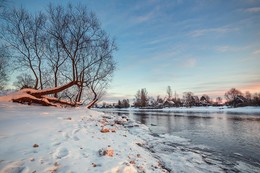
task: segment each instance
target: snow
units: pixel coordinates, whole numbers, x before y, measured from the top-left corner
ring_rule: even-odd
[[[143,139],[147,142],[147,148],[153,153],[154,157],[158,158],[163,165],[167,168],[169,172],[174,173],[182,172],[184,173],[195,172],[193,173],[216,172],[225,172],[221,167],[223,165],[219,162],[213,161],[211,162],[215,164],[208,164],[204,159],[204,154],[197,151],[192,151],[188,150],[185,146],[190,144],[190,140],[176,136],[165,134],[158,136],[160,137],[155,137],[147,132],[148,129],[143,126],[142,127],[131,130],[131,133],[136,135]]]
[[[146,142],[135,135],[129,133],[128,129],[123,126],[124,123],[130,126],[132,121],[127,121],[125,117],[117,117],[81,108],[68,108],[64,109],[39,106],[30,106],[7,102],[0,102],[0,173],[55,172],[63,172],[67,173],[78,172],[103,172],[107,173],[118,172],[168,172],[160,166],[159,160],[153,157],[149,151],[138,145]],[[109,148],[113,150],[113,156],[100,155],[99,150]],[[114,129],[116,132],[101,133],[100,131],[104,126],[110,129]]]
[[[22,89],[24,90],[20,90],[16,92],[11,93],[7,95],[0,96],[0,102],[9,102],[13,100],[14,99],[20,98],[22,97],[35,98],[31,95],[26,93],[27,92],[34,91],[34,89]]]
[[[229,168],[219,160],[212,159],[207,151],[196,150],[196,147],[207,148],[203,146],[186,147],[191,145],[191,140],[172,135],[164,134],[155,137],[151,132],[149,128],[130,119],[126,115],[118,116],[103,113],[83,108],[59,108],[23,105],[9,102],[0,102],[0,173],[21,173],[44,172],[52,172],[79,173],[84,172],[125,173],[129,172],[133,173],[138,172],[194,172],[198,173],[203,172],[224,172]],[[258,112],[259,108],[250,107],[238,108],[221,108],[209,107],[207,108],[172,108],[162,109],[162,111],[181,111],[210,112],[219,111],[236,113],[237,112],[251,113]],[[238,162],[234,167],[234,171],[251,172],[259,172],[260,169],[242,162]],[[109,130],[105,132],[100,131],[105,128]],[[132,107],[130,110],[135,111]]]
[[[217,107],[210,106],[206,107],[205,106],[203,107],[175,107],[159,109],[145,109],[133,108],[115,109],[105,109],[103,110],[109,111],[114,110],[112,111],[119,110],[138,111],[143,110],[141,111],[146,111],[146,110],[150,112],[151,111],[170,112],[184,112],[203,113],[236,113],[255,114],[259,114],[260,112],[260,107],[249,106],[243,107],[233,108],[225,106]]]

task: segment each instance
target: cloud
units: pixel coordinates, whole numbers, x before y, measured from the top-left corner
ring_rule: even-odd
[[[194,58],[190,58],[186,60],[185,61],[182,65],[184,67],[188,68],[192,68],[196,66],[197,64],[197,60]]]
[[[225,52],[228,52],[241,51],[246,49],[250,47],[248,46],[241,47],[237,47],[226,45],[224,46],[220,46],[216,47],[216,50],[219,52],[223,52],[221,53]]]
[[[104,102],[109,103],[117,103],[118,100],[129,99],[131,101],[134,97],[134,95],[126,94],[122,93],[118,93],[111,92],[107,93],[104,97],[103,100],[100,101],[100,103]]]
[[[217,27],[219,28],[214,28],[204,29],[196,30],[189,33],[189,35],[193,37],[197,37],[205,35],[211,33],[226,33],[234,31],[235,31],[239,30],[237,28],[223,27]]]
[[[140,2],[135,6],[134,11],[132,11],[129,17],[131,18],[133,24],[137,24],[152,20],[157,18],[156,17],[161,13],[161,3],[160,5],[159,1],[147,0],[149,1],[143,1],[141,4]],[[136,15],[136,14],[140,14],[141,15]]]
[[[147,21],[151,19],[155,14],[156,13],[152,11],[152,12],[149,13],[141,16],[137,16],[135,19],[135,22],[138,23],[142,23]]]
[[[244,92],[248,91],[252,93],[259,93],[260,91],[260,81],[257,83],[250,83],[240,88],[241,91]]]
[[[260,49],[255,51],[254,50],[253,54],[260,54]]]
[[[245,9],[246,12],[255,13],[260,12],[260,7],[252,7],[254,8],[249,8]]]
[[[151,45],[155,45],[161,43],[166,42],[173,39],[174,38],[176,38],[174,36],[170,36],[166,35],[168,36],[162,37],[148,41],[146,44]]]
[[[230,46],[220,46],[222,47],[217,47],[217,51],[222,52],[227,52],[233,50]]]

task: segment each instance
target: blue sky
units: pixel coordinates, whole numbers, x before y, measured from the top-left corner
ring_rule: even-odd
[[[132,99],[138,89],[146,88],[149,95],[154,96],[161,95],[163,98],[166,94],[166,87],[171,86],[172,90],[177,92],[181,98],[183,92],[191,91],[197,95],[207,94],[213,97],[219,96],[223,97],[225,91],[233,87],[243,91],[260,92],[260,0],[254,0],[156,0],[89,0],[75,1],[71,3],[79,3],[86,4],[99,18],[103,28],[113,37],[115,37],[119,49],[114,55],[119,67],[114,74],[114,77],[104,101],[110,102],[125,98]],[[22,6],[31,10],[43,10],[50,1],[24,0],[13,0],[8,2],[9,5]],[[67,1],[56,0],[55,3],[66,3]]]

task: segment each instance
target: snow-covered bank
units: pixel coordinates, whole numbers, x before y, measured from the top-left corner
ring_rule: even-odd
[[[118,117],[80,108],[72,108],[62,109],[38,106],[30,106],[11,103],[0,102],[0,172],[5,173],[60,172],[67,173],[96,172],[168,172],[162,168],[159,161],[153,157],[149,151],[140,146],[146,142],[135,135],[129,133],[122,123],[132,126],[137,125],[133,122],[128,121],[124,118]],[[101,129],[108,132],[102,134]]]
[[[200,107],[182,108],[166,108],[162,110],[164,111],[181,112],[199,112],[204,113],[202,112],[208,113],[206,112],[211,113],[215,112],[224,113],[240,113],[251,114],[260,113],[260,107],[255,107],[249,106],[245,107],[231,108],[224,106],[222,107]]]
[[[172,173],[180,173],[178,172],[187,173],[193,172],[196,173],[222,173],[226,172],[233,173],[241,172],[248,173],[259,173],[260,171],[259,163],[255,163],[259,166],[254,166],[241,161],[234,162],[229,160],[225,160],[221,159],[218,155],[220,153],[212,153],[212,150],[206,146],[202,145],[193,145],[189,139],[184,138],[177,136],[167,134],[157,135],[150,135],[146,126],[142,126],[139,128],[134,128],[130,130],[131,133],[138,136],[146,141],[146,145],[143,145],[146,147],[152,152],[154,157],[158,158],[167,170]]]
[[[171,112],[175,112],[177,113],[181,112],[200,113],[235,113],[254,114],[260,114],[260,107],[256,107],[250,106],[245,107],[231,108],[226,106],[218,107],[214,107],[211,106],[207,107],[189,107],[191,108],[183,107],[175,107],[159,109],[147,109],[131,108],[127,108],[115,109],[117,108],[111,109],[102,109],[100,110],[111,111],[119,110],[138,111],[146,111]]]
[[[131,128],[130,132],[138,136],[146,141],[146,147],[153,153],[154,157],[158,158],[170,172],[228,172],[232,173],[239,172],[256,173],[260,172],[260,164],[259,159],[250,159],[247,161],[248,157],[242,155],[238,152],[226,152],[223,150],[214,148],[214,145],[207,145],[207,140],[214,141],[213,138],[220,139],[222,135],[226,136],[229,132],[228,130],[218,131],[220,135],[214,135],[214,133],[210,133],[199,143],[194,143],[193,139],[199,137],[200,130],[204,131],[204,128],[216,128],[209,122],[211,121],[222,123],[232,129],[232,127],[225,123],[226,119],[234,117],[243,123],[243,128],[248,129],[239,117],[245,117],[245,121],[249,120],[259,125],[259,108],[255,107],[231,108],[227,108],[215,109],[215,107],[198,107],[196,108],[155,109],[138,109],[134,108],[126,109],[100,109],[100,111],[109,112],[121,115],[125,114],[132,118],[149,126],[154,134],[152,134],[146,126],[141,124],[139,128]],[[198,118],[197,128],[193,129],[188,126],[184,126],[185,128],[175,128],[172,126],[180,126],[185,125],[184,121],[186,120],[191,124],[196,124],[194,118],[182,118],[182,116],[201,117],[208,117],[206,118]],[[258,143],[259,136],[256,129],[256,132],[250,131],[255,137],[256,149],[252,151],[258,153]],[[243,143],[250,138],[245,138],[235,138],[235,142],[239,141],[238,145],[244,145]],[[216,145],[220,144],[225,148],[233,147],[233,145],[226,145],[225,143],[228,138],[224,138],[224,143],[217,142]],[[190,138],[186,135],[187,138],[183,138],[184,135],[180,135],[182,130],[183,129],[184,133],[190,133],[195,138]],[[237,135],[244,136],[239,132],[239,128],[233,128],[238,131]],[[217,128],[221,128],[224,126],[221,126],[217,123]],[[206,130],[204,132],[212,132]],[[240,155],[238,157],[232,155]],[[259,126],[255,125],[257,129]],[[254,146],[251,145],[250,148]],[[228,114],[230,113],[235,115]],[[238,127],[235,121],[236,126]]]

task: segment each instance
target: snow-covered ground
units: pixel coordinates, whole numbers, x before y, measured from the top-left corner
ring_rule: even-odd
[[[81,108],[54,108],[39,106],[30,106],[6,102],[0,102],[0,173],[21,173],[54,172],[70,173],[91,172],[168,172],[162,168],[159,161],[151,155],[149,151],[141,146],[146,142],[135,135],[129,133],[127,129],[121,124],[138,125],[133,122],[121,117],[117,117]],[[101,133],[101,129],[110,131],[106,133]]]
[[[97,112],[83,108],[57,108],[38,106],[30,106],[7,102],[0,102],[0,173],[17,173],[58,172],[72,173],[91,172],[120,172],[130,173],[139,172],[209,172],[224,172],[229,168],[218,160],[211,159],[211,153],[203,152],[199,150],[186,148],[186,146],[191,144],[189,140],[177,136],[165,135],[154,136],[150,132],[148,127],[137,123],[125,116],[119,116]],[[192,111],[197,112],[237,110],[232,112],[245,112],[250,113],[259,111],[259,108],[239,108],[234,109],[224,108],[210,108],[202,110],[206,108],[178,108],[178,111]],[[232,165],[233,172],[239,171],[244,172],[259,172],[260,169],[242,162]],[[163,109],[163,111],[177,111],[172,108],[170,109]],[[200,148],[205,146],[194,146]]]

